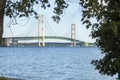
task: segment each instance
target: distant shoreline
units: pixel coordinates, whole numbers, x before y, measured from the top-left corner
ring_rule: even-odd
[[[50,47],[71,47],[71,43],[61,43],[57,42],[59,43],[56,42],[52,43],[54,42],[50,43],[52,42],[47,42],[46,41],[45,46]],[[24,47],[31,46],[35,47],[38,46],[38,43],[10,43],[10,46],[13,46],[22,47],[20,46]],[[76,46],[74,47],[93,47],[97,46],[93,43],[88,43],[88,45],[86,45],[82,43],[76,43]]]

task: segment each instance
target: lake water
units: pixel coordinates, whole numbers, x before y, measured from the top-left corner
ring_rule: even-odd
[[[26,47],[17,48],[7,47],[5,48],[0,48],[0,73],[4,75],[5,76],[11,77],[20,78],[28,80],[113,80],[117,79],[115,77],[103,76],[96,70],[94,70],[94,66],[91,64],[90,64],[93,59],[103,58],[102,57],[102,56],[97,48],[93,48],[77,47],[48,47],[42,48],[34,47],[30,47],[24,48]]]

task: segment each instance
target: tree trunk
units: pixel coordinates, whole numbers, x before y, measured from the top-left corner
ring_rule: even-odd
[[[4,39],[2,38],[3,32],[3,26],[4,18],[4,14],[5,8],[6,0],[1,0],[0,3],[0,46],[4,46]]]

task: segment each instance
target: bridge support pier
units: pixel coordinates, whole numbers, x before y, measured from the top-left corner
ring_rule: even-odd
[[[6,47],[10,46],[10,43],[9,38],[5,38],[5,42],[4,43]]]
[[[83,46],[87,47],[88,46],[89,46],[87,42],[84,42]]]

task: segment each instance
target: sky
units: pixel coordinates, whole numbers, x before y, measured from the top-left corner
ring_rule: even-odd
[[[81,21],[82,15],[81,16],[82,12],[82,9],[79,4],[79,0],[68,0],[69,4],[69,6],[66,10],[65,8],[63,15],[62,14],[61,19],[59,23],[54,22],[52,18],[53,14],[54,15],[53,11],[53,7],[54,5],[53,0],[52,0],[51,4],[52,4],[51,8],[43,9],[39,6],[35,6],[35,10],[39,13],[37,14],[43,14],[44,16],[44,23],[45,31],[45,35],[54,36],[62,36],[69,37],[71,36],[70,31],[71,33],[70,27],[71,29],[71,24],[75,24],[76,28],[76,38],[79,40],[87,42],[95,42],[95,39],[93,39],[89,36],[91,31],[91,29],[86,29],[85,25],[83,25]],[[17,37],[17,36],[19,37],[24,36],[22,37],[27,36],[37,36],[38,34],[38,20],[33,17],[25,18],[26,17],[21,18],[17,18],[16,21],[13,19],[11,19],[7,17],[5,17],[4,22],[4,32],[3,37]],[[17,21],[17,25],[16,23]]]

